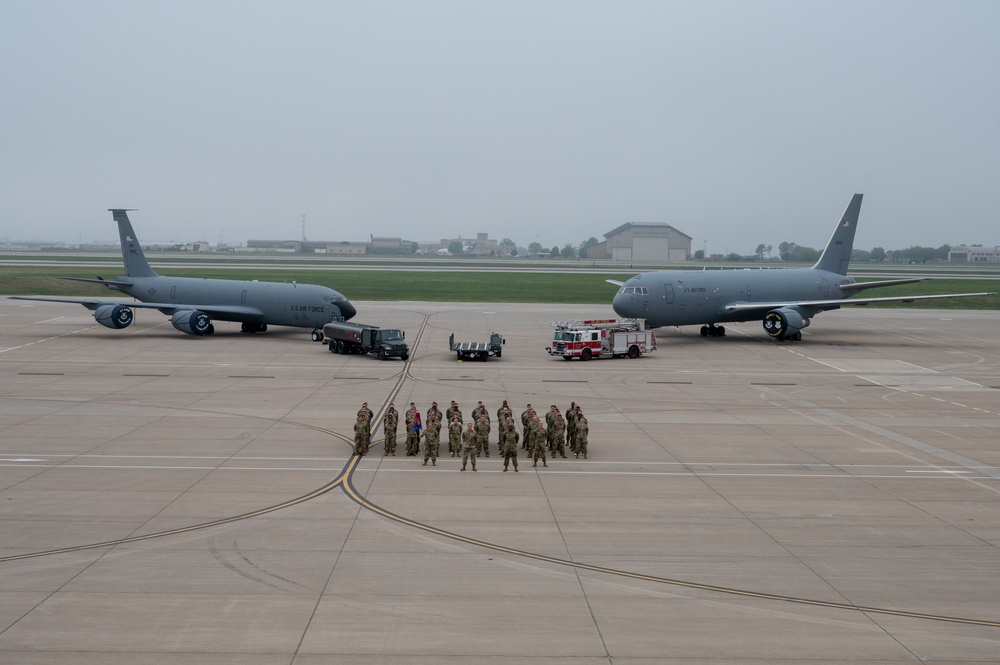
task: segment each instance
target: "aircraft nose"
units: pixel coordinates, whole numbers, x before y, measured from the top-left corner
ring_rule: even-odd
[[[354,306],[352,305],[346,300],[337,301],[336,305],[340,311],[344,320],[349,320],[355,316],[357,312]]]
[[[626,300],[623,294],[619,293],[614,298],[612,304],[613,309],[616,313],[619,316],[627,318],[631,316],[628,311]]]

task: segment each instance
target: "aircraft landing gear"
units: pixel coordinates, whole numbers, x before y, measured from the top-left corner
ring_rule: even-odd
[[[312,341],[317,342],[322,342],[324,338],[322,331],[316,329],[312,331],[311,336]]]
[[[714,324],[701,327],[700,331],[701,337],[724,337],[726,333],[724,326],[717,326]]]
[[[268,325],[254,322],[245,322],[241,324],[241,332],[244,333],[250,334],[266,332]]]

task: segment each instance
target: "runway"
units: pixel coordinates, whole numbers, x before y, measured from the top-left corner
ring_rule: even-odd
[[[212,338],[183,336],[158,313],[140,312],[135,326],[120,332],[96,326],[85,310],[69,305],[0,301],[0,663],[319,663],[502,662],[507,663],[990,662],[1000,653],[1000,312],[850,309],[819,315],[800,343],[772,343],[756,323],[731,325],[727,338],[700,338],[695,328],[658,330],[658,351],[636,360],[562,361],[545,355],[553,319],[613,316],[609,307],[447,303],[356,303],[361,321],[403,328],[413,349],[410,362],[331,354],[302,331],[281,329],[248,337],[224,322]],[[454,398],[467,416],[480,399],[493,415],[506,398],[514,411],[579,402],[590,423],[590,460],[560,459],[534,469],[521,451],[519,473],[503,472],[493,427],[491,456],[472,474],[445,453],[432,468],[411,457],[382,457],[380,429],[369,457],[351,456],[355,412],[365,400],[380,414],[386,403],[446,406]],[[486,338],[493,329],[506,335],[503,358],[457,363],[446,340]]]

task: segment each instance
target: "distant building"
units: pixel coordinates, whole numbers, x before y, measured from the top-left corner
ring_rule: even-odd
[[[366,243],[355,243],[344,241],[339,243],[331,243],[326,246],[324,251],[328,254],[341,255],[362,255],[367,254],[370,246]]]
[[[400,237],[380,237],[370,236],[371,240],[368,251],[373,254],[410,254],[413,252],[412,243],[408,241],[404,242]]]
[[[605,241],[587,248],[587,258],[606,258],[623,261],[685,261],[691,258],[691,237],[664,223],[630,223],[622,225],[605,234]]]
[[[475,239],[464,239],[460,236],[452,239],[442,238],[439,244],[435,246],[430,244],[420,247],[429,253],[435,253],[440,249],[449,249],[452,242],[458,242],[463,245],[463,254],[481,256],[500,256],[509,255],[514,250],[514,245],[502,245],[495,239],[488,238],[488,233],[478,233]]]
[[[967,246],[961,245],[959,246],[952,246],[949,251],[948,258],[948,262],[966,262],[970,263],[991,262],[1000,262],[1000,247]]]

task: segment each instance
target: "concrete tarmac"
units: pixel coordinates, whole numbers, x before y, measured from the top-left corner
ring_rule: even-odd
[[[88,312],[72,305],[0,300],[0,663],[398,664],[411,663],[597,664],[796,662],[825,663],[1000,662],[1000,312],[847,309],[818,315],[799,343],[771,343],[757,323],[731,325],[725,338],[700,338],[696,328],[658,330],[658,351],[640,358],[566,362],[546,355],[553,319],[613,316],[609,307],[456,303],[356,302],[362,322],[403,328],[414,351],[409,362],[332,354],[303,331],[277,328],[260,335],[241,335],[237,324],[219,323],[214,337],[196,338],[179,333],[157,312],[137,311],[137,324],[121,332],[96,326]],[[368,457],[352,456],[354,414],[366,400],[380,418],[386,404],[446,407],[454,398],[467,416],[481,399],[494,419],[490,457],[468,472],[444,450],[434,467],[407,456],[384,457],[380,426]],[[534,468],[521,450],[518,472],[502,472],[494,415],[505,399],[518,416],[529,402],[539,410],[579,402],[590,423],[589,459],[560,458]],[[447,340],[485,341],[493,329],[507,337],[502,359],[458,363]]]

